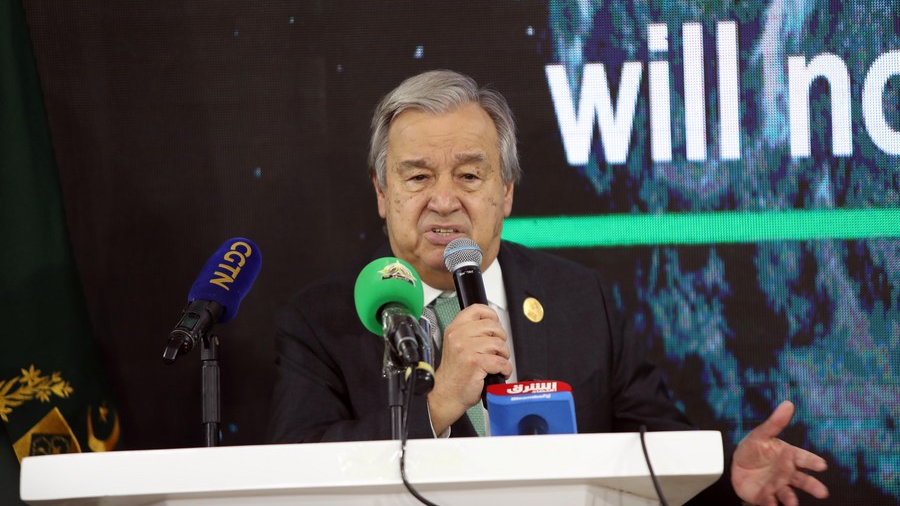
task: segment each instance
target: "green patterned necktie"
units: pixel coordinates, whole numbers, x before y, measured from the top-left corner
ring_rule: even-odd
[[[455,294],[452,296],[439,296],[434,303],[434,307],[437,317],[440,329],[436,342],[436,346],[440,349],[442,346],[444,330],[460,311],[458,299]],[[479,436],[485,436],[485,427],[484,412],[481,401],[467,410],[467,415]]]

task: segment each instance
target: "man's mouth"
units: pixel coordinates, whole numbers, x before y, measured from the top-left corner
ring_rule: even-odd
[[[448,236],[459,233],[458,229],[452,228],[441,228],[435,227],[431,229],[433,233],[444,236]]]

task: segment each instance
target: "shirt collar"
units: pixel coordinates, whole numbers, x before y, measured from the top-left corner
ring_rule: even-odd
[[[483,279],[485,287],[485,291],[489,302],[494,305],[503,310],[507,310],[507,301],[500,263],[496,257],[489,266],[483,273]],[[430,286],[423,281],[424,302],[426,306],[432,302],[439,296],[443,294],[447,296],[455,295],[455,291],[449,292],[445,292]]]

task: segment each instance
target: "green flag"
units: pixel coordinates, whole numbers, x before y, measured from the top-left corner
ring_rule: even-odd
[[[0,239],[0,370],[0,504],[18,503],[19,462],[25,455],[112,450],[119,441],[119,422],[108,392],[88,319],[85,302],[71,248],[62,203],[59,178],[32,48],[21,0],[0,0]]]

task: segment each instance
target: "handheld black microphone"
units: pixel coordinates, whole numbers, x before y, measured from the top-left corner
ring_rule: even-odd
[[[225,323],[233,319],[237,313],[241,301],[251,288],[260,270],[262,261],[259,249],[250,240],[243,238],[232,238],[224,243],[207,262],[191,288],[188,297],[188,303],[175,327],[170,333],[163,359],[167,364],[173,363],[177,357],[190,351],[202,336],[218,322]]]
[[[480,267],[483,257],[483,253],[475,241],[467,237],[460,237],[450,242],[445,249],[443,257],[446,268],[453,274],[454,282],[461,311],[473,304],[481,304],[488,305],[482,274]],[[501,384],[505,383],[505,378],[500,374],[489,374],[485,379],[485,389],[482,394],[482,398],[485,399],[486,388],[490,385]]]

